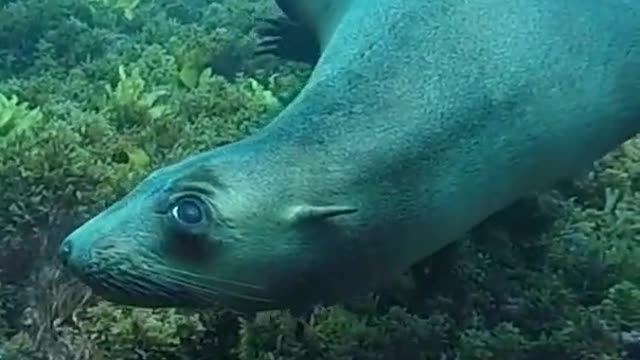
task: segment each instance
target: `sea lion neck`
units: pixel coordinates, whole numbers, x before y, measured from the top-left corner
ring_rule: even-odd
[[[334,155],[340,155],[334,151],[340,151],[342,141],[359,141],[362,145],[369,139],[356,139],[354,135],[357,128],[367,127],[367,119],[372,119],[374,114],[379,114],[384,111],[379,106],[377,97],[366,89],[367,83],[358,84],[355,80],[351,86],[345,86],[350,82],[345,73],[342,79],[324,79],[320,81],[311,80],[296,98],[268,125],[257,135],[258,141],[275,142],[278,147],[297,152],[302,151],[324,153],[330,152]],[[345,145],[348,149],[355,144],[351,143]]]
[[[341,196],[338,189],[342,189],[349,183],[354,181],[363,165],[363,159],[354,162],[353,156],[368,144],[375,148],[374,139],[358,139],[342,125],[367,115],[358,107],[350,106],[347,97],[329,95],[323,96],[315,92],[323,89],[319,88],[308,89],[285,109],[268,125],[256,133],[240,141],[220,147],[182,162],[177,166],[184,167],[175,173],[186,173],[185,168],[191,166],[200,168],[204,164],[214,172],[222,185],[234,192],[250,194],[256,192],[255,196],[268,197],[278,201],[278,207],[295,206],[302,204],[316,204],[337,201]],[[354,142],[360,144],[354,148]]]

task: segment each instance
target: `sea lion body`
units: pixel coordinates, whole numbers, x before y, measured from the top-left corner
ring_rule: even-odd
[[[450,243],[491,214],[530,192],[544,189],[589,167],[591,163],[640,131],[640,6],[633,1],[555,0],[476,1],[372,0],[335,1],[329,29],[318,37],[322,53],[305,88],[274,121],[255,135],[155,171],[126,197],[79,228],[64,241],[62,255],[69,267],[101,295],[116,302],[145,306],[196,306],[217,303],[244,310],[303,307],[319,302],[334,302],[385,283],[414,263]],[[198,213],[180,202],[187,195],[203,200],[206,222],[186,226],[179,214]]]

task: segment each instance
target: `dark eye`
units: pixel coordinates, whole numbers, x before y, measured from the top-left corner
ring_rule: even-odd
[[[171,210],[171,215],[177,223],[187,226],[194,226],[199,225],[207,220],[207,205],[200,199],[194,196],[185,196],[185,197],[178,199]]]

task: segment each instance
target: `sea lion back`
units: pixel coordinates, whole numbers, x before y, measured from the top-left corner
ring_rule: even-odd
[[[404,260],[432,253],[495,211],[526,194],[546,188],[589,167],[591,163],[640,130],[640,5],[629,1],[529,0],[427,1],[353,0],[319,59],[306,88],[284,114],[281,129],[288,141],[302,148],[329,151],[333,162],[354,170],[351,196],[355,203],[377,204],[369,211],[361,208],[362,221],[376,224],[413,221],[402,233],[409,234]],[[399,228],[392,226],[387,236],[393,239]],[[393,245],[398,253],[402,244],[397,242]],[[382,185],[363,187],[366,183]]]

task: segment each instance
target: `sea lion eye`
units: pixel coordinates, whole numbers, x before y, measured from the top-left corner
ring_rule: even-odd
[[[169,215],[172,223],[169,227],[169,231],[164,243],[166,253],[176,260],[189,263],[205,261],[212,256],[212,252],[215,248],[216,243],[209,233],[209,229],[210,222],[213,218],[213,208],[206,200],[194,194],[188,194],[178,197],[173,201],[169,211]]]
[[[206,220],[206,204],[200,199],[194,196],[186,196],[177,200],[171,210],[171,214],[175,221],[182,225],[191,226],[199,225]]]

